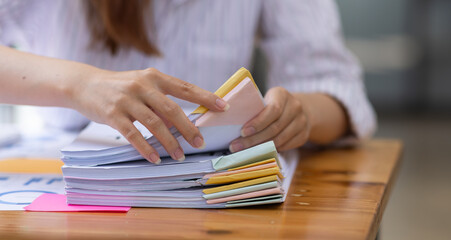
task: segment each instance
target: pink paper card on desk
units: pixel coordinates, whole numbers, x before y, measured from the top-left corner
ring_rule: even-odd
[[[68,205],[66,200],[66,196],[62,194],[48,194],[46,193],[41,195],[37,198],[29,205],[23,208],[28,211],[51,212],[87,212],[85,211],[94,212],[128,212],[130,209],[130,207],[101,206],[75,205]]]

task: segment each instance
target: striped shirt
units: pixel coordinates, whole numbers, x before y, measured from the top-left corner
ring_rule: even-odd
[[[324,93],[333,97],[344,106],[349,116],[353,133],[359,138],[367,138],[373,133],[376,125],[375,114],[367,98],[361,76],[361,70],[357,61],[343,44],[339,16],[334,2],[329,0],[226,0],[153,0],[152,15],[155,27],[149,31],[149,37],[163,54],[163,57],[149,57],[135,50],[122,50],[113,57],[104,49],[91,47],[89,30],[82,1],[46,0],[35,1],[29,0],[20,0],[14,1],[0,0],[0,44],[17,47],[22,50],[45,56],[82,62],[101,68],[119,71],[153,67],[165,73],[192,83],[212,92],[240,67],[251,68],[252,55],[256,45],[262,49],[266,56],[268,63],[266,87],[281,86],[293,92]],[[42,116],[48,124],[67,129],[79,129],[89,121],[80,114],[70,109],[48,108]],[[193,104],[180,100],[174,100],[184,108],[192,108]]]

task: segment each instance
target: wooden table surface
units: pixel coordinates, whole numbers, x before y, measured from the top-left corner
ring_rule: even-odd
[[[372,140],[357,148],[351,149],[332,149],[315,152],[302,152],[301,160],[290,188],[286,202],[282,204],[235,209],[217,210],[182,209],[133,208],[127,213],[53,213],[10,211],[0,212],[0,239],[59,239],[63,238],[76,239],[121,239],[125,238],[136,239],[148,238],[165,239],[178,239],[182,238],[199,239],[224,238],[229,239],[248,238],[326,239],[374,239],[399,168],[402,149],[402,144],[395,140]]]

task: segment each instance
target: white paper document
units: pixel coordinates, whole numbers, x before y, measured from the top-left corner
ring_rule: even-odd
[[[23,207],[28,205],[42,193],[55,193],[64,194],[64,184],[62,175],[52,174],[20,174],[0,173],[0,211],[11,210],[23,210]]]

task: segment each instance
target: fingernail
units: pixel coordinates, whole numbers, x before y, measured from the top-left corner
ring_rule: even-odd
[[[223,111],[227,111],[230,107],[230,106],[227,102],[220,98],[219,98],[217,99],[216,100],[216,106],[219,108],[225,110]]]
[[[229,150],[232,152],[236,152],[240,151],[244,149],[244,145],[239,141],[234,141],[236,142],[232,142],[229,147]]]
[[[247,127],[241,130],[241,136],[244,137],[245,137],[255,134],[256,131],[254,127]]]
[[[206,145],[204,140],[199,136],[196,136],[193,141],[193,145],[197,148],[200,149],[204,149]]]
[[[182,149],[180,147],[178,148],[177,149],[177,150],[173,152],[172,157],[173,159],[178,161],[181,162],[185,160],[185,156]]]
[[[157,154],[153,153],[152,152],[149,156],[149,158],[152,163],[157,164],[157,165],[161,163],[161,159],[159,158]]]

